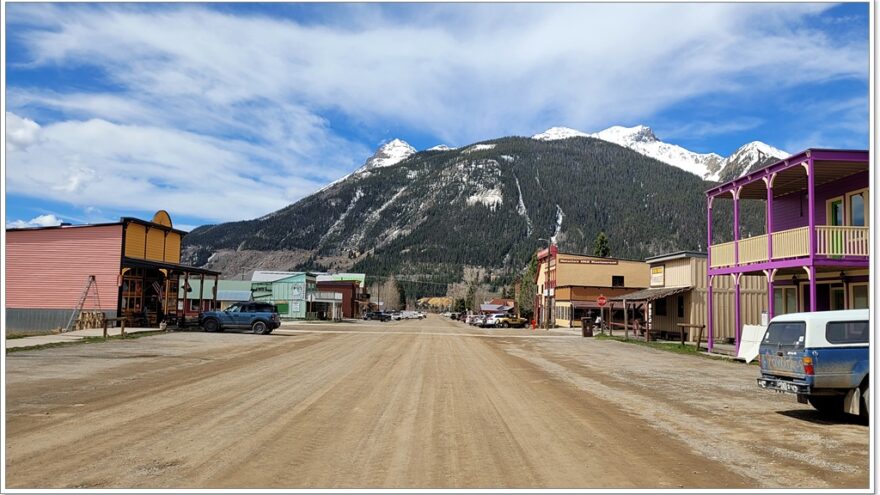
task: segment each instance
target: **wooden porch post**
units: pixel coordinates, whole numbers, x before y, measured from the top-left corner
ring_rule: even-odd
[[[211,309],[214,310],[218,309],[217,300],[218,289],[219,279],[219,275],[215,275],[214,280],[213,297]]]
[[[735,346],[737,354],[740,346],[741,328],[741,293],[740,280],[742,273],[732,274],[734,278],[735,297],[734,312],[734,328]]]
[[[201,313],[204,309],[204,283],[205,279],[204,274],[204,273],[200,274],[200,280],[199,309],[199,313]]]
[[[714,344],[714,332],[713,334],[714,326],[713,301],[713,294],[712,290],[713,276],[709,275],[707,278],[707,318],[706,322],[707,328],[707,349],[710,354],[713,350]]]
[[[186,326],[185,325],[188,300],[188,290],[189,286],[188,281],[189,273],[187,270],[184,274],[184,280],[183,291],[184,295],[183,300],[183,306],[181,314],[181,322],[178,324],[182,327]]]
[[[626,299],[624,299],[623,302],[624,318],[624,322],[625,340],[628,340],[629,335],[628,316],[628,307]]]

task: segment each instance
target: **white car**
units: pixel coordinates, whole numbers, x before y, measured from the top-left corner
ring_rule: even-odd
[[[497,324],[497,316],[499,315],[491,314],[487,316],[485,320],[481,326],[484,327],[495,327]]]

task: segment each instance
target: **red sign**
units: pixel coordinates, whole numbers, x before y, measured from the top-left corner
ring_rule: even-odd
[[[600,295],[597,299],[596,301],[597,303],[600,307],[604,307],[605,306],[607,302],[607,298],[603,295]]]

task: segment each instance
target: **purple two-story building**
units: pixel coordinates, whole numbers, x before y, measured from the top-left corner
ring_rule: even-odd
[[[709,252],[707,322],[709,350],[714,346],[713,281],[719,277],[733,277],[735,296],[734,322],[736,346],[738,350],[742,328],[740,297],[740,281],[743,276],[764,276],[768,285],[768,317],[791,312],[867,308],[869,304],[870,205],[869,200],[869,152],[853,150],[809,149],[707,191]],[[765,204],[765,234],[741,239],[740,204],[745,200],[762,200]],[[733,200],[733,241],[713,244],[713,207],[722,199]]]

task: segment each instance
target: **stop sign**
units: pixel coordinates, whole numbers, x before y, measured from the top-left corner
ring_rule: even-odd
[[[597,299],[596,301],[597,303],[600,307],[604,307],[605,306],[607,302],[607,298],[603,295],[600,295]]]

